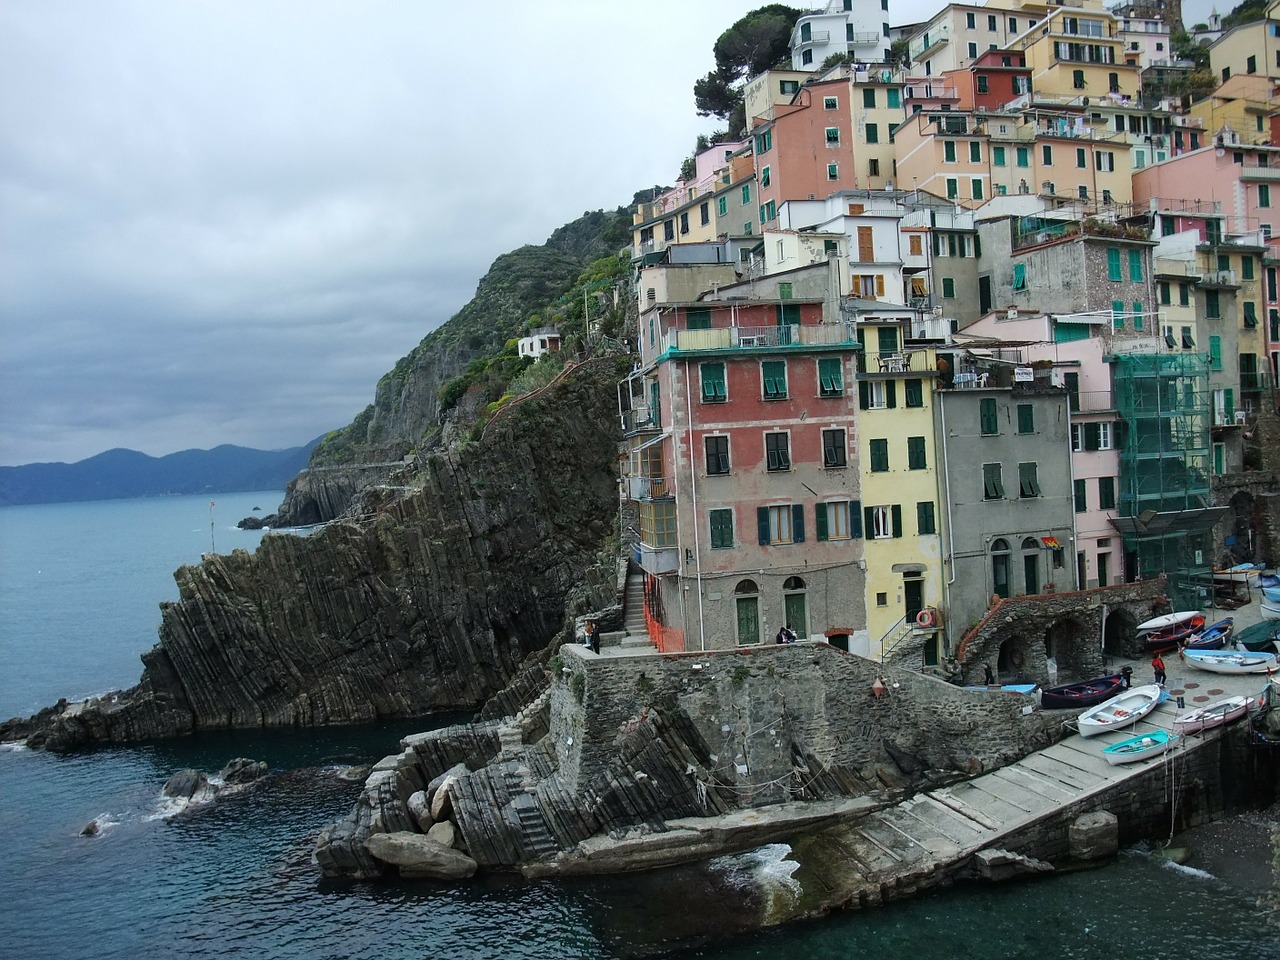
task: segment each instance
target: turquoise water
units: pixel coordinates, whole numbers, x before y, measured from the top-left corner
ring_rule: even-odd
[[[549,883],[494,876],[459,885],[419,883],[322,883],[309,859],[316,833],[349,810],[360,790],[348,769],[391,752],[409,726],[211,735],[126,749],[101,749],[65,757],[18,749],[0,749],[0,890],[0,958],[388,958],[578,958],[652,956],[738,960],[749,958],[985,958],[1183,960],[1280,957],[1275,928],[1263,923],[1252,902],[1213,878],[1170,868],[1136,850],[1100,870],[1007,885],[958,888],[886,908],[817,920],[762,934],[742,933],[764,898],[793,896],[784,845],[680,869],[619,878]],[[139,655],[154,644],[159,600],[176,598],[171,572],[209,549],[209,500],[183,497],[0,509],[0,714],[27,712],[58,699],[133,684],[140,672]],[[235,755],[265,760],[272,770],[265,783],[201,809],[170,817],[158,794],[169,774],[186,766],[214,772]],[[259,534],[231,529],[255,504],[270,513],[279,495],[240,494],[218,497],[214,533],[219,551],[255,545]],[[79,830],[95,818],[107,825],[99,837],[80,837]]]

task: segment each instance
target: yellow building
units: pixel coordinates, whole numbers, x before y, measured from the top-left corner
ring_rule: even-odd
[[[1099,98],[1107,96],[1137,98],[1141,90],[1140,69],[1136,64],[1127,63],[1116,20],[1111,14],[1065,7],[1052,9],[1036,28],[1024,34],[1010,46],[1025,53],[1027,66],[1031,69],[1031,85],[1036,98]]]
[[[1209,46],[1210,68],[1223,82],[1240,75],[1251,75],[1280,80],[1280,0],[1274,0],[1267,8],[1267,18],[1234,26]]]
[[[1280,109],[1280,83],[1263,75],[1234,75],[1223,81],[1214,92],[1192,105],[1187,115],[1201,122],[1205,131],[1212,136],[1227,128],[1234,132],[1241,142],[1253,145],[1270,143],[1270,117]]]

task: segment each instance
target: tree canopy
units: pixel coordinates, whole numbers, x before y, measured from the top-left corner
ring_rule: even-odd
[[[742,87],[744,81],[778,64],[789,56],[791,32],[802,11],[780,4],[770,4],[749,12],[720,35],[713,47],[716,69],[694,83],[693,89],[696,108],[700,116],[712,116],[728,121],[729,132],[735,135],[745,127]]]

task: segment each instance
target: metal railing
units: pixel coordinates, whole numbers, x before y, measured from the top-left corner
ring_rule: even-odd
[[[664,350],[687,351],[852,344],[857,342],[852,326],[844,323],[805,325],[794,324],[767,326],[718,328],[695,330],[671,330],[664,335]]]

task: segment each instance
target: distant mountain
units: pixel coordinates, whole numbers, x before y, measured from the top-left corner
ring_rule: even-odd
[[[115,499],[177,494],[210,493],[281,489],[306,465],[311,451],[319,441],[319,437],[305,445],[284,450],[266,451],[224,444],[210,450],[187,450],[157,458],[129,449],[113,449],[75,463],[39,463],[0,468],[0,505],[8,505]]]

